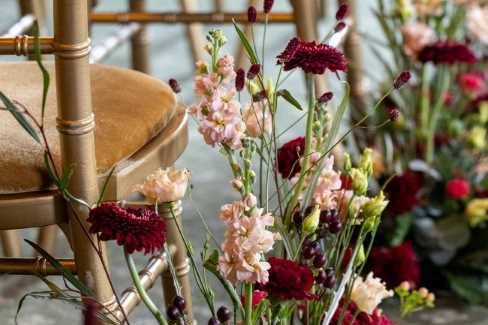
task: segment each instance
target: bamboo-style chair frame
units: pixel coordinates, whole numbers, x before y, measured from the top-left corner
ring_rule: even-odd
[[[90,50],[90,41],[88,37],[88,9],[86,0],[54,0],[54,37],[42,37],[40,50],[44,54],[54,54],[56,69],[56,84],[58,104],[57,126],[61,140],[62,167],[78,165],[71,178],[69,188],[71,193],[89,203],[97,202],[99,184],[107,182],[106,200],[120,200],[126,197],[133,185],[142,181],[145,176],[162,166],[171,166],[184,149],[188,143],[187,114],[181,109],[158,136],[154,138],[128,160],[118,164],[111,175],[97,175],[94,145],[94,118],[91,106],[91,91],[88,61]],[[86,219],[88,211],[75,203],[67,204],[56,190],[31,193],[0,195],[0,228],[6,236],[8,245],[10,230],[58,225],[66,235],[74,252],[74,259],[62,259],[61,264],[76,273],[83,282],[91,287],[95,299],[121,320],[123,313],[128,314],[141,300],[132,286],[121,295],[122,310],[119,308],[105,272],[103,263],[107,264],[104,243],[98,243],[96,236],[88,235]],[[187,303],[188,318],[192,323],[191,288],[189,281],[189,267],[186,250],[175,224],[181,222],[181,202],[175,202],[172,207],[160,205],[159,213],[167,222],[167,239],[178,279]],[[0,273],[40,275],[61,274],[42,258],[7,258],[0,258]],[[163,282],[166,304],[170,305],[176,293],[167,265],[167,255],[155,254],[141,273],[143,286],[149,288],[160,274],[164,273]],[[0,37],[0,55],[31,55],[33,51],[33,38],[28,36]],[[87,236],[101,248],[102,262]],[[148,203],[131,201],[130,205],[142,206]]]

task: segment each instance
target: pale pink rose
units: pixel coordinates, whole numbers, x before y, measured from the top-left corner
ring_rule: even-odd
[[[360,275],[356,278],[353,284],[353,288],[351,294],[351,298],[355,303],[359,310],[371,315],[378,306],[382,301],[384,299],[393,296],[393,291],[387,290],[385,284],[378,278],[374,278],[373,273],[369,273],[364,280]]]
[[[270,134],[272,129],[272,119],[271,115],[262,103],[258,102],[248,106],[245,110],[243,116],[244,121],[246,125],[247,134],[251,137],[257,138],[262,136],[265,134]]]
[[[234,64],[234,59],[232,56],[228,55],[224,55],[224,56],[217,60],[217,72],[225,78],[230,77],[228,78],[233,78],[235,77]]]
[[[466,22],[468,30],[469,30],[470,34],[484,44],[488,44],[488,5],[481,7],[478,5],[470,6],[467,12]]]
[[[190,172],[185,169],[177,169],[170,167],[171,168],[160,169],[146,178],[143,184],[136,186],[135,190],[142,193],[146,198],[152,202],[161,202],[159,203],[175,201],[182,199],[186,191],[190,176]]]
[[[434,31],[430,27],[423,23],[412,23],[401,27],[401,32],[403,37],[404,47],[405,54],[412,57],[417,57],[418,53],[428,44],[433,40],[434,36]]]

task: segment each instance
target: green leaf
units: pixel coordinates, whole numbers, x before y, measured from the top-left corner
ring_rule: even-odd
[[[45,151],[44,154],[44,162],[48,172],[49,177],[55,182],[56,186],[60,187],[59,185],[60,181],[57,176],[53,166],[52,165],[49,159],[49,156],[47,151]]]
[[[40,139],[37,133],[30,123],[25,117],[17,108],[14,104],[4,93],[0,91],[0,100],[4,103],[5,107],[14,117],[24,129],[36,142],[41,143]]]
[[[488,292],[486,288],[488,287],[488,278],[483,277],[467,276],[458,276],[448,272],[447,277],[450,285],[453,290],[460,296],[465,299],[472,304],[488,304]]]
[[[43,80],[43,94],[42,98],[41,119],[41,124],[43,124],[44,119],[47,96],[50,82],[50,78],[49,74],[47,70],[42,63],[42,59],[40,47],[40,42],[39,29],[37,21],[36,21],[33,26],[32,30],[34,35],[34,56],[37,63],[41,71]]]
[[[239,27],[233,19],[233,24],[242,44],[244,47],[249,56],[251,63],[254,64],[258,63],[258,58],[245,34]]]
[[[73,174],[74,170],[72,166],[71,166],[65,170],[58,184],[60,191],[64,192],[68,187],[70,180]]]
[[[393,231],[389,240],[390,247],[391,246],[396,246],[402,243],[408,234],[413,223],[413,218],[412,214],[408,213],[406,213],[397,217],[395,221],[395,227]]]
[[[279,96],[286,100],[289,103],[296,108],[301,111],[303,111],[303,109],[300,104],[287,89],[282,89],[277,92],[277,96]]]
[[[58,261],[42,248],[38,245],[30,240],[24,239],[27,243],[31,246],[40,254],[58,271],[74,286],[78,289],[83,296],[93,296],[92,290],[84,284],[70,271],[62,266]]]
[[[325,152],[329,151],[331,146],[335,139],[339,130],[340,126],[342,120],[346,109],[348,105],[350,92],[350,87],[348,83],[344,81],[345,88],[345,92],[337,111],[334,116],[329,133],[328,133],[326,141]]]

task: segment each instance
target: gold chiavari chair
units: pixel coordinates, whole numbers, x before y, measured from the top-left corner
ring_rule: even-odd
[[[47,95],[44,130],[52,151],[56,167],[61,170],[74,169],[69,184],[69,192],[92,205],[98,198],[100,184],[108,184],[104,199],[119,200],[126,198],[134,184],[142,182],[146,175],[160,167],[172,165],[183,151],[188,141],[187,118],[184,108],[177,104],[174,94],[166,84],[139,72],[96,64],[89,66],[90,41],[88,37],[88,9],[86,0],[54,0],[54,37],[40,37],[40,47],[43,54],[54,54],[54,62],[45,62],[53,85]],[[58,225],[66,236],[74,253],[74,258],[60,260],[61,264],[75,273],[94,293],[94,298],[120,319],[137,305],[140,298],[132,286],[121,294],[120,304],[116,300],[107,275],[105,246],[87,232],[87,209],[75,202],[67,203],[50,183],[43,160],[43,149],[18,124],[8,111],[0,109],[0,231]],[[41,118],[42,76],[35,62],[0,63],[0,89],[10,98],[27,107],[35,118]],[[176,222],[181,222],[181,204],[175,201],[176,219],[169,215],[169,207],[162,205],[159,210],[161,217],[166,218],[168,231],[167,238],[176,272],[188,305],[188,313],[191,320],[191,289],[188,276],[189,268],[185,248],[177,231]],[[43,258],[0,257],[0,274],[57,275],[58,271]],[[34,42],[32,37],[24,36],[0,38],[0,55],[28,55],[33,53]],[[147,266],[141,271],[142,283],[148,289],[160,274],[168,271],[166,255],[158,253],[151,258]],[[175,291],[171,279],[162,277],[167,305],[171,304]],[[133,202],[138,206],[146,204],[142,202]],[[113,173],[107,173],[115,165]]]

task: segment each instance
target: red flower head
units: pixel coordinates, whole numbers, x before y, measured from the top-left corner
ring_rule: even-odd
[[[305,137],[298,137],[286,143],[279,149],[277,154],[278,164],[278,170],[284,179],[290,179],[302,169],[299,163],[300,158],[304,153],[305,141]]]
[[[260,302],[268,297],[268,293],[265,291],[258,290],[254,290],[252,296],[252,303],[253,307],[259,304]],[[241,295],[241,301],[244,306],[245,304],[245,296]]]
[[[157,214],[149,208],[134,209],[128,208],[123,208],[113,202],[104,203],[91,210],[87,220],[91,225],[89,231],[92,233],[100,233],[100,239],[104,241],[112,240],[116,240],[118,245],[124,246],[129,253],[136,251],[142,251],[146,254],[162,247],[165,242],[165,233],[166,229],[164,220]]]
[[[421,62],[432,62],[435,64],[445,64],[450,65],[458,63],[465,63],[472,64],[477,62],[476,56],[469,46],[466,43],[454,41],[437,41],[424,47],[419,53],[418,58]]]
[[[400,245],[393,247],[379,246],[372,249],[369,261],[371,265],[371,270],[375,275],[384,280],[389,288],[394,288],[404,281],[408,281],[413,288],[419,286],[421,273],[419,261],[411,242],[407,241]]]
[[[450,198],[455,199],[462,199],[469,195],[470,191],[470,185],[468,181],[464,179],[460,178],[456,178],[448,181],[445,188],[446,193]]]
[[[344,316],[341,325],[396,325],[389,318],[378,309],[377,309],[370,315],[364,312],[359,312],[355,318],[357,311],[357,306],[351,299],[348,304],[347,308],[344,312]],[[330,325],[338,325],[341,318],[343,309],[344,302],[345,301],[341,300],[339,307],[336,311],[331,321]]]
[[[411,171],[407,171],[401,175],[395,176],[390,182],[385,189],[389,202],[387,209],[390,215],[397,216],[412,210],[418,203],[417,194],[422,185],[422,178],[420,174]]]
[[[483,89],[484,83],[484,79],[482,75],[478,73],[468,72],[469,73],[464,73],[458,76],[458,82],[459,86],[464,92],[471,93],[476,93]]]
[[[285,50],[277,57],[278,61],[278,64],[283,64],[285,71],[291,70],[298,67],[308,73],[319,74],[323,74],[327,68],[333,72],[347,70],[347,62],[343,53],[339,50],[329,45],[320,43],[318,45],[315,41],[309,42],[302,41],[296,37],[290,40]]]
[[[298,300],[311,299],[315,299],[315,295],[310,292],[314,283],[314,279],[312,271],[306,266],[300,265],[293,261],[274,257],[267,258],[271,266],[269,273],[269,281],[265,284],[259,284],[260,289],[266,291],[271,296],[283,300],[289,300],[294,299]]]

